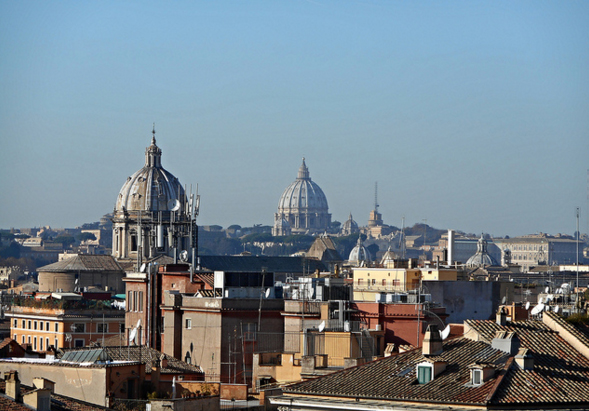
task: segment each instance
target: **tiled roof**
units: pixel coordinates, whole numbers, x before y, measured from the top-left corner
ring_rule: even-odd
[[[488,341],[491,341],[497,331],[510,331],[515,333],[520,341],[521,346],[527,348],[534,361],[533,369],[524,371],[515,365],[511,366],[490,402],[497,404],[562,404],[589,403],[589,359],[569,344],[555,331],[540,321],[515,321],[502,326],[490,321],[482,321],[468,320],[466,323]],[[568,327],[567,331],[575,333],[578,337],[582,335],[562,319],[558,319],[560,326]]]
[[[0,350],[7,346],[13,339],[9,337],[6,338],[0,342]]]
[[[426,384],[417,384],[416,365],[426,360],[419,348],[398,355],[389,357],[360,366],[346,369],[323,377],[292,385],[284,389],[287,393],[325,395],[343,397],[412,401],[453,402],[475,404],[482,404],[493,389],[497,374],[479,386],[469,386],[470,372],[468,366],[478,360],[494,364],[500,368],[506,363],[507,355],[484,342],[476,342],[463,338],[448,341],[444,343],[444,350],[438,357],[447,362],[446,370]]]
[[[39,268],[38,271],[43,272],[91,271],[118,271],[122,272],[123,270],[114,257],[107,255],[83,255],[82,254]]]
[[[202,369],[198,366],[192,365],[177,359],[167,354],[164,354],[154,349],[143,346],[132,346],[114,347],[102,347],[103,352],[113,361],[123,361],[142,362],[147,364],[146,373],[151,373],[151,367],[155,366],[157,361],[159,361],[162,354],[167,361],[167,367],[161,369],[161,374],[203,374]],[[79,348],[71,351],[83,352],[96,350],[92,348]],[[65,354],[71,350],[64,350]]]
[[[558,333],[540,321],[518,321],[502,326],[490,321],[468,320],[465,326],[471,328],[467,335],[476,332],[482,341],[475,341],[465,337],[444,341],[443,352],[435,359],[447,362],[446,369],[427,384],[417,384],[416,365],[426,359],[417,349],[331,374],[327,376],[295,384],[286,388],[285,392],[294,395],[304,395],[396,401],[415,401],[423,403],[468,404],[490,407],[500,407],[521,408],[525,406],[555,408],[589,406],[589,359],[572,346]],[[521,345],[533,359],[533,369],[523,370],[509,354],[492,348],[491,342],[497,335],[506,337],[513,333],[519,340]],[[490,363],[496,370],[495,374],[479,386],[470,385],[469,367],[474,363]],[[559,326],[566,327],[566,331],[578,337],[582,344],[585,336],[563,320],[556,318]]]
[[[51,394],[51,411],[94,411],[111,410],[108,408],[91,404],[71,398],[56,394]],[[31,408],[21,403],[18,403],[5,395],[6,384],[4,380],[0,380],[0,409],[3,411],[31,411]],[[33,388],[21,384],[21,393],[23,394],[33,391]]]
[[[194,275],[196,276],[194,277],[200,278],[203,282],[211,287],[214,287],[214,274],[212,273],[199,273]]]

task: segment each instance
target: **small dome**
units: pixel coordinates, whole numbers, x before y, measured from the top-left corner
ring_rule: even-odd
[[[476,254],[472,256],[467,260],[466,265],[468,267],[493,266],[499,265],[494,258],[489,255],[487,251],[487,242],[481,234],[481,238],[477,241],[477,250]]]
[[[146,161],[144,167],[139,170],[129,177],[122,187],[117,198],[115,207],[115,211],[168,211],[173,205],[171,200],[179,200],[179,210],[183,210],[185,201],[185,193],[178,179],[161,166],[161,149],[156,145],[155,130],[151,144],[146,150]]]
[[[351,212],[348,219],[348,220],[343,223],[341,230],[343,235],[349,235],[358,231],[359,227],[357,223],[353,220]]]
[[[355,262],[359,263],[365,261],[370,261],[371,257],[370,253],[363,245],[360,237],[359,237],[356,245],[350,253],[348,260],[350,263]]]

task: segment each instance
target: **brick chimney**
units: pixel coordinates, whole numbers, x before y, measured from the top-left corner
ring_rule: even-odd
[[[17,402],[20,402],[21,397],[20,390],[20,381],[18,376],[18,372],[14,370],[10,370],[6,375],[6,385],[5,392],[7,396],[13,399]]]
[[[425,334],[422,347],[422,353],[424,356],[437,355],[441,354],[443,350],[442,339],[439,331],[436,325],[431,324],[428,327]]]

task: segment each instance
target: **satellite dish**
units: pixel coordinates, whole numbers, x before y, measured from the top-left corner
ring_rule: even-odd
[[[318,328],[319,332],[323,332],[325,328],[325,321],[322,321]]]
[[[181,205],[180,201],[179,201],[176,199],[172,199],[168,201],[168,209],[171,211],[178,211]]]
[[[450,325],[448,324],[445,329],[441,332],[441,336],[442,340],[444,340],[449,336],[450,332]]]
[[[188,261],[188,254],[187,250],[182,250],[179,254],[179,256],[180,260],[185,262]]]
[[[528,310],[529,310],[530,306],[530,302],[528,302],[530,301],[526,302],[525,309]]]
[[[548,286],[545,288],[545,293],[548,293],[550,289]]]
[[[265,298],[269,298],[271,291],[271,290],[269,287],[267,290],[266,288],[265,294]]]
[[[554,310],[555,313],[558,313],[560,309],[560,306],[557,305]]]
[[[502,300],[502,304],[505,304],[506,302],[506,296],[504,296]]]
[[[72,335],[70,334],[66,334],[65,341],[69,341],[68,342],[72,340]]]
[[[74,283],[77,285],[79,282],[79,278],[76,278]]]
[[[133,328],[129,334],[129,340],[130,342],[134,342],[137,334],[137,328]]]
[[[550,311],[550,306],[549,305],[545,305],[544,310],[545,311]]]
[[[139,271],[142,273],[144,273],[146,268],[146,264],[144,262],[140,267]]]
[[[140,328],[141,326],[141,320],[140,318],[137,322],[135,329],[136,328]]]
[[[539,301],[540,305],[541,304],[544,302],[544,298],[542,296]]]

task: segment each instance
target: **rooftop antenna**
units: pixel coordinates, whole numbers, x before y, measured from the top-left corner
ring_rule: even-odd
[[[580,211],[580,207],[577,207],[576,210],[576,280],[577,294],[576,299],[578,309],[579,307],[579,225]]]
[[[406,247],[404,231],[405,225],[405,216],[403,216],[402,219],[402,228],[400,242],[399,246],[401,250],[401,257],[404,261],[405,257],[405,253]]]
[[[377,213],[378,212],[378,208],[379,206],[377,198],[378,190],[378,184],[379,183],[375,182],[375,198],[374,209]]]

